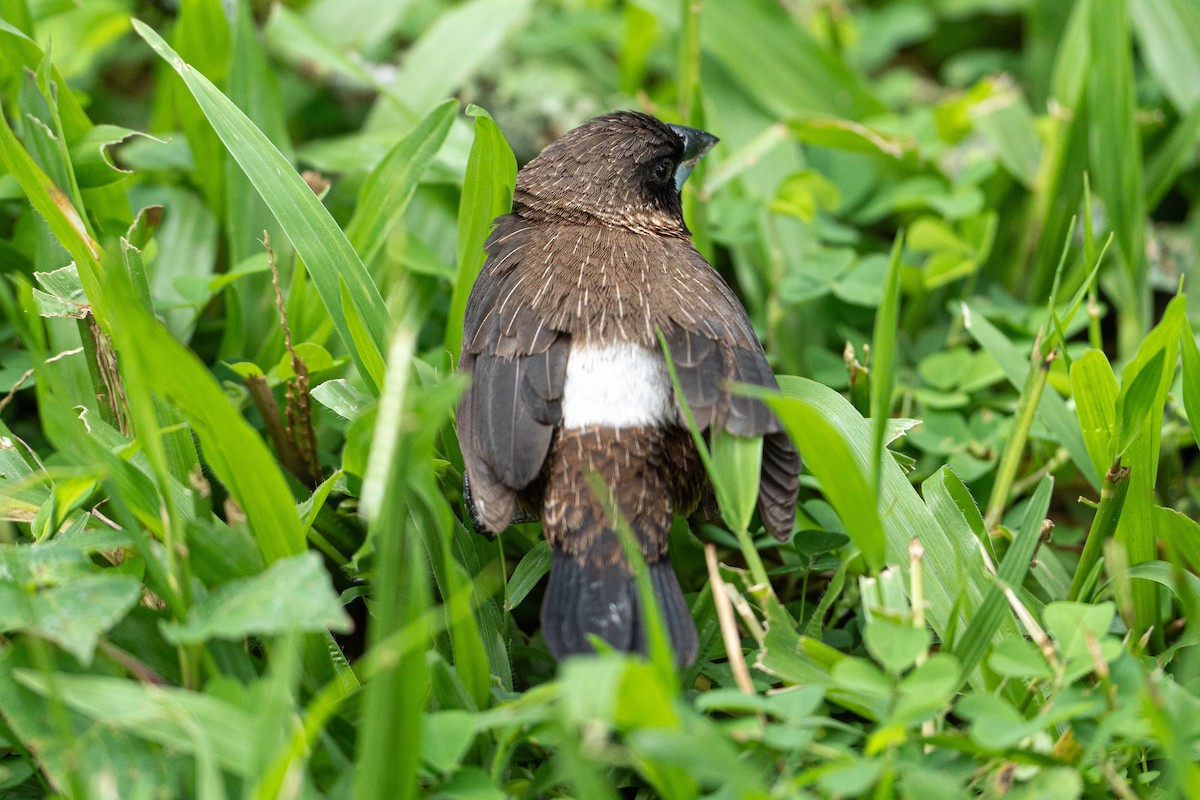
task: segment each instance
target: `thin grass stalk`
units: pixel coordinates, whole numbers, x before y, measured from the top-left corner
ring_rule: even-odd
[[[1054,354],[1042,358],[1039,339],[1032,351],[1031,368],[1019,401],[1016,423],[1002,456],[985,517],[985,528],[989,531],[993,530],[999,522],[1008,503],[1011,491],[1046,382]]]
[[[1129,487],[1130,469],[1121,465],[1119,461],[1114,463],[1106,473],[1102,486],[1100,503],[1079,560],[1067,599],[1071,601],[1079,600],[1085,582],[1097,560],[1105,542],[1115,535],[1116,529]]]

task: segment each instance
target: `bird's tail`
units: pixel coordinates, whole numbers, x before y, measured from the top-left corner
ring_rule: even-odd
[[[570,655],[595,652],[588,635],[598,636],[618,650],[646,653],[645,623],[635,578],[626,563],[596,564],[555,549],[548,586],[541,612],[543,636],[552,655],[560,660]],[[698,648],[697,630],[669,559],[665,558],[647,565],[652,587],[678,662],[681,666],[691,664],[695,660]]]

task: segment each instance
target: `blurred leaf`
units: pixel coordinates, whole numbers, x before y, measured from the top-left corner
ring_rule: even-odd
[[[1050,679],[1054,677],[1054,672],[1037,646],[1025,638],[1016,638],[1006,641],[993,649],[988,658],[988,666],[1000,676],[1022,680],[1035,679]]]
[[[1185,514],[1174,509],[1155,506],[1152,512],[1154,525],[1162,540],[1173,546],[1194,572],[1200,574],[1200,523]]]
[[[402,98],[415,113],[423,114],[442,98],[452,94],[495,56],[496,51],[509,35],[523,24],[530,12],[531,0],[470,0],[448,8],[422,32],[420,38],[406,51],[402,69],[392,89],[396,96]]]
[[[476,727],[473,715],[462,710],[446,710],[425,715],[422,719],[422,758],[427,765],[438,772],[447,773],[454,771],[459,765],[474,739]]]
[[[1091,18],[1092,56],[1090,67],[1089,103],[1092,175],[1097,193],[1104,201],[1127,279],[1125,292],[1116,293],[1112,298],[1125,312],[1123,320],[1130,332],[1121,340],[1129,343],[1133,332],[1142,333],[1150,321],[1146,319],[1144,225],[1145,208],[1143,186],[1141,141],[1134,115],[1136,101],[1128,21],[1128,4],[1122,0],[1093,0],[1095,10]]]
[[[956,659],[947,653],[937,652],[901,680],[899,687],[899,696],[888,720],[894,724],[912,725],[931,716],[942,712],[957,690],[961,668]]]
[[[1182,115],[1200,104],[1200,84],[1191,77],[1200,74],[1200,8],[1186,0],[1140,0],[1128,4],[1134,31],[1140,45],[1139,49],[1156,81]]]
[[[41,694],[57,693],[68,706],[90,718],[184,753],[208,751],[226,771],[245,777],[252,777],[254,749],[248,735],[254,728],[250,714],[228,702],[209,695],[173,687],[161,687],[105,676],[38,673],[30,670],[15,670],[17,682]]]
[[[25,630],[55,642],[73,655],[85,666],[91,663],[99,637],[117,623],[136,602],[141,595],[140,581],[133,576],[98,573],[78,577],[66,583],[27,594],[11,583],[0,583],[0,631]]]
[[[830,114],[856,121],[883,112],[883,106],[869,91],[860,78],[839,59],[821,47],[808,32],[795,24],[782,6],[773,3],[755,2],[743,4],[714,3],[705,6],[702,30],[704,47],[763,105],[778,118],[794,118],[817,114]]]
[[[1027,187],[1034,187],[1037,180],[1042,148],[1034,118],[1024,98],[1018,90],[1010,84],[998,82],[985,100],[971,107],[970,114],[975,125],[997,150],[1000,161],[1006,169]]]
[[[1200,349],[1197,345],[1194,334],[1189,324],[1185,320],[1180,329],[1180,350],[1182,358],[1182,369],[1183,401],[1194,441],[1200,444]]]
[[[809,145],[820,146],[851,152],[883,156],[893,159],[900,160],[916,150],[916,142],[911,137],[890,135],[875,131],[861,124],[844,119],[809,117],[788,124],[789,131],[796,139]]]
[[[864,633],[864,643],[871,654],[885,669],[893,675],[898,676],[912,666],[919,657],[927,651],[931,642],[931,637],[928,630],[901,623],[876,614],[867,624]]]
[[[837,185],[816,171],[806,170],[789,175],[780,183],[775,196],[769,206],[770,210],[777,213],[791,215],[805,222],[812,222],[817,210],[832,210],[841,205],[842,199]]]
[[[231,581],[219,587],[193,607],[187,620],[181,623],[164,623],[162,630],[167,640],[177,644],[195,644],[214,638],[238,640],[251,635],[270,636],[293,632],[317,632],[329,629],[345,633],[350,627],[350,620],[341,606],[319,555],[313,551],[277,560],[263,573],[254,577]]]
[[[109,184],[130,174],[130,170],[117,165],[114,161],[111,151],[134,137],[154,138],[138,131],[112,125],[96,125],[79,139],[71,143],[70,158],[75,170],[76,180],[81,188],[90,188]]]

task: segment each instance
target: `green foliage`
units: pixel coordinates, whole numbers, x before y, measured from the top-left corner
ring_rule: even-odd
[[[304,3],[0,2],[0,796],[25,797],[742,797],[1200,797],[1200,576],[1200,359],[1194,291],[1200,235],[1200,13],[1185,0],[777,3],[310,0]],[[469,530],[453,419],[462,319],[493,217],[510,209],[516,169],[556,135],[595,113],[639,107],[721,137],[683,193],[695,242],[741,297],[781,381],[769,401],[806,459],[796,534],[780,545],[755,517],[760,441],[697,435],[726,524],[673,530],[671,552],[700,633],[699,663],[677,674],[658,635],[649,660],[609,652],[555,666],[537,633],[536,608],[551,556],[535,524],[516,525],[492,542]]]

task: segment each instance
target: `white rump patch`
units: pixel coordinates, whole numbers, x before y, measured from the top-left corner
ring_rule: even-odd
[[[654,425],[676,421],[670,376],[662,353],[635,344],[587,345],[580,343],[571,345],[562,402],[563,424],[565,428],[580,428],[591,425],[619,428]]]

